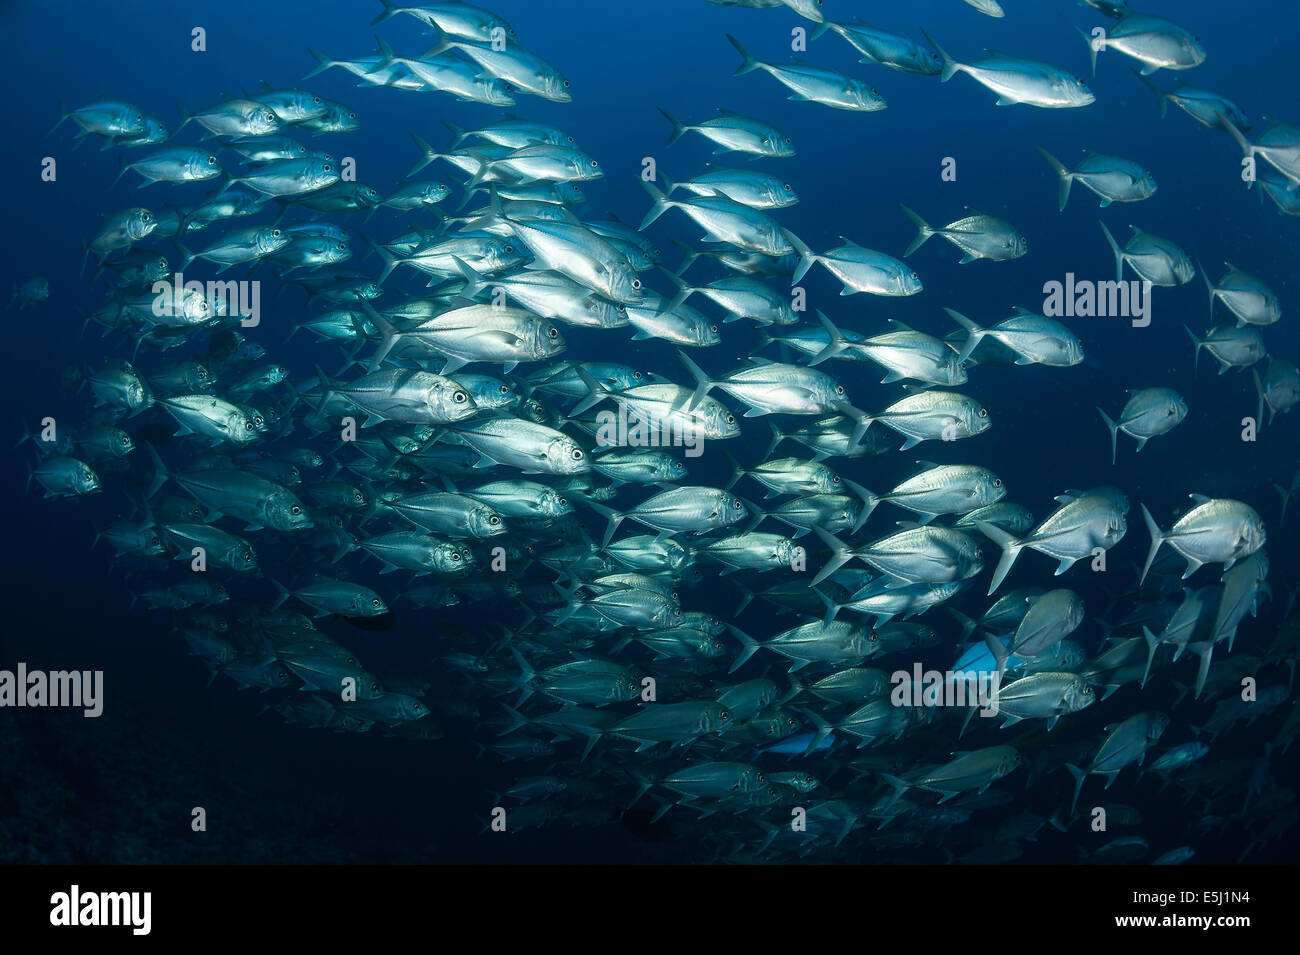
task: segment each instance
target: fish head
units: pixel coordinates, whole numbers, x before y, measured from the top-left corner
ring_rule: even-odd
[[[772,133],[764,136],[762,142],[765,154],[773,158],[786,158],[793,157],[796,153],[792,143],[791,137],[783,134]]]
[[[565,351],[566,343],[559,329],[553,324],[543,321],[535,321],[532,325],[529,350],[533,358],[540,359],[550,357]]]
[[[860,83],[854,79],[844,91],[853,99],[853,103],[860,109],[866,110],[885,109],[885,101],[879,90],[864,83]]]
[[[264,135],[276,132],[280,129],[280,121],[277,115],[269,106],[259,106],[250,112],[247,123],[249,135]]]
[[[308,162],[304,177],[311,186],[313,191],[331,185],[340,181],[337,169],[337,165],[331,158],[317,158]]]
[[[570,81],[555,70],[536,73],[534,79],[543,91],[539,94],[544,98],[554,102],[565,103],[572,101],[571,86]]]
[[[1053,84],[1055,91],[1063,96],[1066,102],[1072,107],[1081,107],[1095,102],[1095,95],[1079,77],[1067,76],[1057,83]]]
[[[134,208],[126,213],[125,226],[125,231],[132,240],[137,241],[147,236],[157,228],[158,222],[153,213],[145,208]]]
[[[991,426],[989,414],[986,408],[972,404],[967,410],[965,423],[967,431],[970,435],[976,435],[988,430]]]
[[[426,405],[437,417],[450,422],[462,421],[476,415],[479,411],[478,405],[466,390],[455,384],[439,382],[431,386],[426,396]]]
[[[1156,712],[1149,715],[1147,723],[1147,731],[1146,736],[1149,744],[1157,741],[1170,724],[1170,716],[1160,712]]]
[[[250,573],[258,571],[258,564],[255,553],[250,546],[241,545],[237,547],[231,558],[231,563],[235,570],[239,572]]]
[[[1069,683],[1062,697],[1063,712],[1070,713],[1081,711],[1096,702],[1097,697],[1094,687],[1081,677],[1079,677]]]
[[[625,305],[640,305],[645,301],[645,297],[642,283],[630,265],[625,265],[621,268],[615,267],[609,271],[608,276],[609,287],[603,290],[610,299]]]
[[[263,507],[266,525],[276,530],[285,531],[305,529],[312,527],[313,523],[309,514],[301,502],[289,491],[282,489],[268,496]]]
[[[777,184],[774,180],[765,186],[763,193],[769,203],[774,207],[781,208],[793,205],[798,202],[799,197],[796,191],[789,182]]]
[[[79,495],[93,494],[101,490],[101,482],[99,477],[91,467],[83,462],[76,461],[72,473],[72,485],[75,493]]]
[[[570,475],[580,474],[589,472],[591,468],[589,457],[573,438],[560,434],[548,444],[545,454],[551,473]]]
[[[475,80],[475,87],[481,99],[489,105],[505,107],[513,106],[517,103],[511,94],[511,87],[492,77],[483,77]]]
[[[1238,556],[1248,556],[1259,550],[1266,543],[1266,530],[1262,518],[1252,512],[1251,516],[1246,519],[1240,530],[1238,539],[1234,548],[1234,553]]]

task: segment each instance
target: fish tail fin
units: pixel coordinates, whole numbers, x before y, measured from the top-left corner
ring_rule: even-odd
[[[383,337],[375,353],[370,360],[368,367],[369,372],[375,370],[383,361],[397,342],[399,333],[395,327],[390,323],[366,300],[362,300],[361,304],[371,321],[380,332]]]
[[[727,34],[727,38],[733,46],[739,52],[742,57],[742,63],[735,71],[733,75],[742,75],[759,68],[760,64],[750,51],[749,52],[737,38],[730,34]]]
[[[569,413],[570,417],[581,414],[602,401],[611,396],[611,392],[600,383],[579,364],[573,362],[571,366],[588,390],[588,395],[579,402]]]
[[[813,725],[815,730],[814,735],[803,753],[808,754],[815,752],[820,746],[824,740],[830,736],[833,730],[833,726],[814,710],[805,707],[802,711]],[[791,678],[792,685],[797,682]]]
[[[1151,537],[1151,544],[1139,581],[1139,587],[1143,583],[1161,545],[1166,539],[1146,506],[1142,503],[1141,508],[1145,522]]]
[[[1063,211],[1067,204],[1073,180],[1073,174],[1066,166],[1045,150],[1040,147],[1036,147],[1039,153],[1049,165],[1059,178],[1058,211]]]
[[[66,111],[63,102],[59,99],[57,106],[59,118],[49,130],[46,135],[52,134],[71,114]]]
[[[904,253],[905,258],[909,256],[923,245],[936,232],[921,217],[906,205],[900,204],[901,209],[917,228],[917,234]]]
[[[411,136],[416,145],[421,151],[423,155],[423,159],[416,164],[407,175],[407,179],[413,176],[441,155],[438,151],[434,149],[431,145],[416,134],[412,133]]]
[[[276,609],[283,605],[291,595],[289,591],[276,579],[268,577],[268,579],[275,588],[277,595],[276,599],[272,605],[272,609]]]
[[[880,497],[862,485],[846,478],[841,480],[848,489],[862,500],[863,506],[858,519],[854,524],[853,531],[857,532],[870,516],[881,501]]]
[[[986,634],[984,638],[985,645],[993,656],[996,664],[997,679],[1000,681],[1006,669],[1011,653],[1008,647],[992,634]]]
[[[959,325],[967,331],[967,337],[957,359],[959,363],[967,360],[987,333],[987,330],[982,328],[966,316],[950,308],[945,308],[945,312]]]
[[[692,359],[679,349],[678,356],[687,370],[695,381],[695,390],[686,406],[687,411],[695,409],[715,384]]]
[[[961,69],[962,65],[953,59],[937,42],[928,32],[922,29],[923,34],[942,60],[941,82],[947,82]]]
[[[1204,268],[1203,264],[1198,261],[1198,267],[1206,286],[1209,302],[1210,321],[1213,323],[1215,301],[1216,299],[1216,289],[1209,277],[1208,271]]]
[[[308,47],[308,52],[317,61],[317,66],[303,77],[303,79],[308,79],[319,74],[332,67],[337,65],[337,61],[331,59],[324,54],[314,48]]]
[[[1260,378],[1256,369],[1252,368],[1251,373],[1257,394],[1257,414],[1255,419],[1258,427],[1262,421],[1265,401],[1265,392]],[[1273,413],[1270,406],[1270,414],[1269,423],[1271,426]]]
[[[1148,655],[1144,672],[1141,682],[1140,688],[1144,688],[1148,680],[1151,668],[1157,648],[1159,644],[1159,639],[1151,631],[1148,627],[1143,626],[1143,635],[1148,648]]]
[[[465,287],[460,294],[465,298],[472,299],[484,290],[488,285],[483,276],[467,263],[457,256],[453,255],[452,260],[465,282]]]
[[[1184,328],[1194,346],[1194,365],[1193,370],[1196,371],[1199,358],[1199,353],[1205,342],[1197,337],[1185,324]]]
[[[1188,645],[1199,655],[1200,659],[1193,698],[1199,699],[1207,679],[1212,657],[1215,641],[1211,640],[1200,643]]]
[[[589,499],[586,503],[599,514],[607,519],[607,527],[601,544],[602,548],[607,546],[619,526],[627,515]]]
[[[853,550],[847,546],[831,533],[815,525],[811,528],[825,545],[830,548],[831,556],[827,563],[808,585],[813,588],[839,569],[853,557]]]
[[[686,131],[686,127],[664,109],[657,107],[658,111],[672,124],[673,128],[666,145],[671,145],[677,141]]]
[[[1167,112],[1167,96],[1160,88],[1139,70],[1135,69],[1130,71],[1141,80],[1157,97],[1160,116],[1162,119],[1166,118]]]
[[[527,725],[528,721],[527,717],[523,716],[518,710],[504,703],[500,704],[512,721],[509,726],[504,730],[497,734],[499,737],[507,735],[523,726]]]
[[[146,501],[155,496],[168,479],[170,475],[164,463],[151,443],[145,443],[147,448],[154,470],[146,496]]]
[[[913,787],[904,780],[894,775],[881,772],[881,778],[888,782],[893,789],[892,794],[883,808],[888,809],[908,790]]]
[[[976,526],[988,539],[1000,547],[1002,552],[987,593],[991,596],[995,592],[1008,574],[1025,545],[1023,541],[1018,540],[1009,533],[994,525],[977,519]]]
[[[1100,225],[1115,258],[1116,264],[1116,268],[1117,282],[1122,281],[1123,265],[1123,255],[1121,250],[1113,235],[1103,221]]]
[[[840,414],[855,421],[855,429],[848,444],[850,449],[856,448],[875,419],[872,415],[866,413],[846,402],[835,402],[835,408]]]
[[[785,440],[785,436],[777,426],[768,421],[767,425],[772,431],[772,443],[767,445],[767,451],[762,452],[764,459],[772,456],[772,452],[776,451],[776,446]]]
[[[1075,780],[1075,787],[1069,816],[1073,817],[1076,811],[1078,799],[1087,773],[1083,770],[1071,763],[1067,763],[1067,768]]]
[[[741,463],[725,448],[723,452],[732,468],[732,473],[730,478],[723,488],[730,491],[745,473]]]
[[[808,362],[809,368],[841,353],[848,347],[848,343],[841,332],[821,310],[816,311],[819,322],[829,335],[828,344]]]
[[[799,282],[817,260],[817,256],[812,252],[810,248],[789,230],[781,229],[782,233],[799,256],[799,261],[792,278],[792,286]]]
[[[1110,433],[1112,449],[1112,466],[1115,465],[1117,458],[1117,443],[1118,425],[1098,406],[1097,410]]]
[[[638,231],[643,231],[663,214],[673,202],[652,183],[642,180],[642,184],[653,200],[652,208],[647,212],[640,225]]]
[[[677,287],[676,293],[669,299],[662,299],[657,314],[672,313],[684,303],[696,290],[682,279],[679,273],[675,273],[668,269],[660,267],[660,271]]]
[[[733,662],[728,672],[732,673],[739,669],[762,646],[756,640],[735,626],[728,623],[727,628],[742,645],[742,649]]]
[[[374,26],[387,20],[396,14],[400,9],[390,0],[381,0],[384,10],[371,21],[370,26]]]

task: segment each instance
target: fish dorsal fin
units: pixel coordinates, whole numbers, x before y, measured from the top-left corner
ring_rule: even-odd
[[[1210,502],[1213,498],[1197,493],[1192,493],[1188,495],[1198,506]]]
[[[896,330],[911,332],[916,330],[909,325],[896,319],[887,319],[887,321],[890,325],[894,326]]]

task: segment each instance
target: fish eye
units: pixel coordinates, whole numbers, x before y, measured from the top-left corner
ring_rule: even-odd
[[[363,502],[363,497],[360,491],[356,491],[354,494],[354,500],[358,503]]]
[[[631,286],[634,290],[641,290],[642,284],[639,279],[633,279]]]
[[[987,418],[988,414],[986,409],[980,407],[978,414],[979,418]]]
[[[242,559],[246,562],[251,562],[253,559],[253,554],[251,550],[249,551],[245,551],[242,555]]]
[[[324,172],[331,172],[333,167],[329,164],[324,164],[322,168]]]
[[[208,158],[208,165],[215,165],[217,161],[216,157],[210,155]]]
[[[841,483],[841,479],[838,475],[834,475],[831,479],[831,485],[838,485]]]
[[[716,333],[718,330],[716,325],[711,324],[709,327],[712,333]]]
[[[505,384],[502,384],[499,389],[499,392],[504,395],[509,393],[509,386]]]
[[[272,229],[272,237],[280,237],[282,231],[278,229]]]
[[[467,400],[467,396],[463,391],[458,391],[453,394],[453,401],[457,403],[463,403]]]
[[[727,424],[734,424],[735,420],[733,415],[728,414],[725,419]]]
[[[791,142],[791,138],[787,136],[788,137],[784,137],[784,140],[786,144],[790,144]]]
[[[1002,480],[999,478],[994,478],[993,485],[996,489],[1002,487]]]
[[[558,504],[561,506],[567,506],[567,500],[562,497],[558,499]]]
[[[547,333],[548,337],[553,339],[558,337],[558,331],[553,327],[547,327]]]
[[[575,448],[571,451],[571,456],[573,460],[581,460],[584,456],[583,450]]]
[[[504,252],[508,254],[513,253],[514,250],[512,246],[506,245],[504,248]]]
[[[837,385],[835,391],[836,395],[842,396],[845,392],[845,388],[841,385]]]
[[[298,505],[293,505],[290,510],[292,515],[298,515],[302,513],[302,508]]]
[[[793,191],[791,185],[787,183],[783,185],[783,189],[788,192]]]
[[[592,168],[598,168],[599,164],[597,160],[593,159],[590,164]]]
[[[632,378],[635,380],[640,380],[643,374],[639,371],[634,371],[632,374]]]
[[[371,605],[376,608],[380,607],[382,605],[382,601],[377,598],[371,600]]]
[[[462,559],[460,553],[454,550],[451,554],[451,559],[454,561],[459,561]]]
[[[570,83],[567,79],[563,81],[563,85],[566,89],[570,87]]]
[[[500,519],[497,515],[493,515],[488,518],[489,525],[494,526],[498,525],[500,523]]]

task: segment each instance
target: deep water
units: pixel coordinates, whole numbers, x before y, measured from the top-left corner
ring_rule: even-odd
[[[804,280],[810,303],[844,327],[876,334],[890,317],[942,337],[953,330],[945,305],[990,325],[1018,305],[1039,309],[1045,281],[1113,277],[1114,262],[1097,222],[1102,217],[1123,242],[1130,223],[1175,240],[1218,279],[1225,260],[1264,278],[1281,297],[1283,319],[1262,332],[1271,355],[1300,360],[1300,220],[1285,217],[1241,180],[1238,147],[1174,109],[1161,120],[1155,98],[1118,54],[1102,54],[1095,79],[1079,33],[1105,19],[1067,0],[1005,0],[1006,20],[986,18],[958,0],[826,1],[831,17],[861,18],[919,39],[921,26],[967,63],[985,47],[1050,62],[1086,78],[1099,101],[1085,110],[994,107],[994,95],[963,75],[946,84],[865,64],[833,33],[811,42],[807,61],[872,82],[890,106],[864,115],[786,100],[786,90],[762,72],[736,77],[731,32],[765,60],[786,62],[791,29],[812,26],[788,9],[750,10],[694,1],[491,0],[525,45],[557,66],[573,84],[572,104],[521,96],[515,114],[567,130],[606,173],[583,187],[582,216],[638,223],[650,203],[637,181],[646,156],[675,182],[702,171],[712,147],[694,133],[666,148],[670,128],[656,106],[690,123],[723,107],[770,122],[793,138],[798,156],[754,163],[794,184],[801,202],[775,216],[817,252],[836,246],[841,235],[899,257],[914,235],[900,201],[940,226],[971,208],[1011,220],[1031,243],[1024,259],[957,265],[958,251],[937,237],[909,258],[927,287],[914,298],[839,297],[839,282],[818,267]],[[51,710],[0,710],[0,861],[53,863],[688,862],[720,859],[692,835],[700,825],[680,810],[651,825],[648,801],[622,818],[614,801],[580,826],[483,834],[491,801],[522,769],[475,753],[497,711],[481,698],[479,720],[437,715],[446,737],[428,742],[306,729],[261,711],[267,700],[208,674],[172,632],[168,614],[130,606],[130,589],[105,546],[90,550],[95,528],[121,513],[107,497],[49,502],[25,485],[30,444],[11,451],[0,474],[5,520],[0,665],[105,670],[106,712],[99,720]],[[359,179],[388,192],[420,157],[411,132],[440,147],[449,140],[441,119],[470,130],[499,118],[502,111],[437,94],[364,87],[337,68],[304,82],[314,48],[340,59],[370,55],[376,31],[408,56],[432,43],[407,16],[370,28],[378,2],[315,2],[8,3],[0,13],[0,66],[8,93],[0,163],[5,207],[0,293],[36,274],[50,279],[49,302],[5,313],[1,407],[14,440],[46,415],[75,421],[83,399],[59,388],[60,371],[122,353],[120,343],[81,333],[82,315],[100,305],[106,286],[78,273],[83,244],[109,209],[201,200],[206,185],[136,187],[93,136],[74,151],[71,122],[47,137],[60,109],[103,98],[130,100],[175,128],[177,103],[192,111],[259,84],[307,88],[354,107],[362,130],[308,141],[313,147],[356,158]],[[1192,492],[1250,502],[1268,524],[1271,598],[1240,627],[1234,652],[1261,654],[1277,633],[1300,572],[1300,503],[1281,520],[1276,484],[1288,485],[1300,464],[1300,414],[1280,415],[1252,444],[1241,440],[1241,419],[1256,412],[1250,372],[1219,374],[1206,354],[1196,369],[1184,324],[1200,335],[1210,324],[1201,277],[1181,287],[1157,289],[1149,328],[1117,318],[1070,319],[1089,356],[1081,367],[979,367],[963,390],[979,397],[996,425],[962,445],[828,463],[876,491],[890,488],[926,459],[993,467],[1039,520],[1063,490],[1115,483],[1133,502],[1127,538],[1112,552],[1105,582],[1079,566],[1058,585],[1078,588],[1093,609],[1133,587],[1149,541],[1136,504],[1143,502],[1166,528]],[[1261,131],[1264,117],[1300,122],[1294,62],[1300,7],[1285,1],[1146,0],[1142,9],[1172,17],[1202,38],[1210,58],[1183,78],[1239,103]],[[392,629],[372,632],[327,619],[319,625],[373,669],[422,674],[447,701],[464,691],[439,656],[484,646],[495,625],[516,626],[524,611],[504,604],[422,612],[399,601]],[[1241,826],[1194,834],[1195,806],[1127,769],[1106,796],[1140,808],[1149,855],[1190,843],[1199,862],[1235,862],[1248,840]],[[1056,210],[1056,180],[1034,146],[1074,163],[1085,148],[1130,157],[1153,171],[1160,189],[1150,201],[1099,211],[1093,194],[1076,184],[1064,213]],[[1191,405],[1189,420],[1136,455],[1124,435],[1114,467],[1096,405],[1116,413],[1128,388],[1174,387]],[[1166,679],[1143,694],[1133,685],[1069,723],[1070,738],[1100,740],[1102,728],[1144,708],[1169,711],[1174,721],[1157,751],[1190,739],[1215,704],[1180,702]],[[687,382],[669,344],[565,327],[570,356],[624,362]],[[264,305],[258,340],[300,377],[331,350],[301,334],[281,345],[305,298],[293,289]],[[710,571],[682,600],[766,638],[777,627],[758,603],[734,616],[739,593]],[[1068,800],[1073,781],[1061,766],[1026,787],[1023,773],[998,785],[1043,816]],[[691,354],[712,375],[731,370],[760,343],[752,323],[722,325],[723,344]],[[1295,702],[1217,739],[1215,756],[1257,758]],[[872,364],[828,363],[864,409],[896,400]],[[681,259],[672,237],[697,245],[699,229],[674,209],[650,229],[671,268]],[[1080,839],[1046,830],[1019,861],[1077,863]],[[942,851],[861,847],[826,858],[868,862],[945,862]],[[327,217],[379,239],[405,232],[412,213]],[[1053,586],[1048,557],[1028,552],[1012,572],[1012,586]],[[769,434],[760,418],[726,449],[748,464],[763,454]],[[1295,790],[1300,748],[1272,759],[1273,792]],[[694,484],[726,482],[724,455],[688,460]],[[1295,827],[1247,861],[1293,862],[1298,838]],[[984,608],[985,575],[954,603],[973,615]],[[880,533],[906,513],[883,505],[871,525]],[[359,238],[347,268],[377,270]],[[401,269],[387,288],[418,292],[423,284]],[[950,643],[920,658],[943,668],[956,656]],[[1077,638],[1093,652],[1104,635],[1090,620]],[[208,832],[190,832],[190,810],[206,807]],[[380,589],[407,576],[373,577],[373,565],[357,577]],[[207,29],[207,52],[190,51],[192,27]],[[57,182],[40,181],[42,158],[57,159]],[[964,825],[995,829],[997,807]],[[943,608],[918,619],[953,631]],[[1183,659],[1174,678],[1190,684],[1196,664]],[[740,675],[757,677],[775,657],[764,655]],[[956,182],[940,180],[945,157],[956,160]],[[440,163],[419,178],[459,176]],[[1169,90],[1177,78],[1162,70],[1152,81]],[[580,509],[598,540],[603,522]],[[986,728],[977,746],[1001,741]]]

